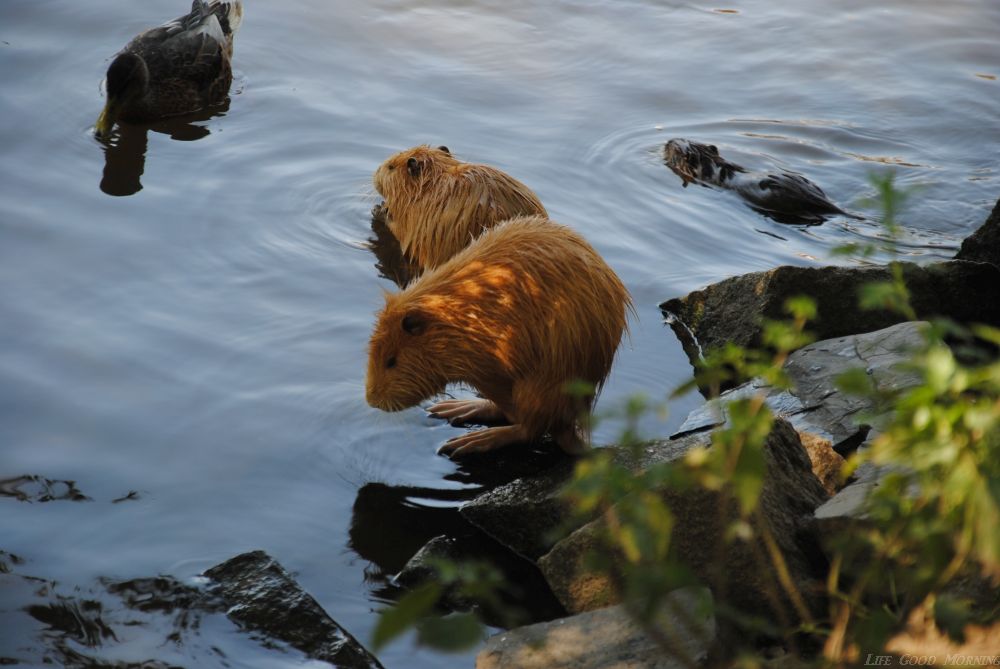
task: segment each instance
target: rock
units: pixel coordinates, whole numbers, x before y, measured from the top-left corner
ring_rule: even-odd
[[[902,321],[902,315],[886,310],[861,310],[858,306],[858,289],[865,284],[891,280],[889,267],[832,267],[810,268],[783,266],[771,270],[732,277],[683,297],[665,301],[660,306],[695,367],[699,361],[699,351],[719,348],[728,342],[750,348],[761,347],[762,319],[786,320],[783,304],[790,297],[808,295],[817,302],[818,317],[807,326],[821,340],[882,329]],[[944,316],[963,323],[973,322],[1000,325],[1000,267],[961,259],[922,266],[904,262],[904,274],[913,307],[920,318]]]
[[[923,341],[922,333],[927,323],[909,322],[895,325],[880,331],[819,341],[792,353],[785,364],[784,370],[792,385],[791,390],[773,389],[760,379],[754,379],[711,400],[691,413],[672,438],[726,424],[728,420],[726,405],[732,401],[762,392],[766,394],[766,403],[774,414],[789,421],[799,432],[830,441],[834,450],[842,456],[853,452],[867,437],[869,425],[859,419],[879,423],[878,415],[886,415],[887,407],[878,407],[873,399],[842,393],[837,386],[836,379],[847,370],[858,368],[865,369],[871,378],[875,389],[882,392],[909,388],[921,383],[920,375],[902,365]]]
[[[560,497],[561,488],[572,476],[576,460],[563,458],[544,472],[520,478],[480,495],[460,508],[461,516],[518,554],[530,560],[536,560],[549,551],[556,541],[592,518],[571,516],[570,509]],[[704,442],[703,435],[690,440],[671,440],[651,441],[646,445],[638,462],[634,462],[629,451],[615,449],[615,458],[618,463],[634,468],[642,468],[658,462],[671,461],[681,456],[696,444]]]
[[[719,509],[722,502],[717,492],[705,490],[678,491],[668,489],[660,492],[676,518],[671,544],[676,556],[704,582],[712,586],[716,601],[745,613],[759,615],[771,620],[792,619],[796,617],[787,599],[780,594],[780,611],[769,601],[769,593],[784,593],[773,571],[758,559],[767,552],[759,538],[762,527],[757,527],[755,544],[737,541],[722,548],[723,562],[718,561],[726,527],[736,516],[736,509]],[[811,529],[812,513],[827,497],[811,470],[811,465],[794,429],[785,421],[777,420],[765,446],[766,474],[760,501],[760,515],[782,554],[788,571],[812,614],[819,615],[823,607],[821,581],[826,563]],[[604,534],[604,518],[599,518],[582,527],[558,543],[538,563],[556,595],[570,612],[587,611],[619,601],[619,596],[606,577],[588,570],[587,558]],[[708,435],[695,435],[686,439],[709,439]]]
[[[988,625],[970,624],[965,625],[962,631],[963,641],[953,640],[931,621],[921,616],[919,611],[914,611],[907,620],[906,627],[889,639],[886,645],[886,651],[905,658],[925,658],[933,656],[937,658],[936,664],[978,666],[994,666],[1000,663],[1000,656],[997,651],[1000,647],[1000,622],[994,622]]]
[[[799,432],[800,439],[810,460],[813,473],[829,495],[833,495],[839,487],[841,469],[845,461],[844,457],[835,451],[831,440],[809,432]]]
[[[660,669],[688,668],[702,665],[707,657],[709,648],[715,636],[715,621],[704,605],[708,595],[704,589],[688,588],[670,593],[660,614],[651,625],[665,645],[658,645],[642,626],[632,619],[623,606],[616,606],[504,632],[491,637],[476,659],[476,669]]]
[[[567,460],[552,468],[535,476],[523,477],[485,493],[460,507],[461,516],[518,554],[533,561],[548,551],[552,544],[551,534],[560,528],[569,515],[569,509],[559,495],[561,489],[572,475],[575,462]]]
[[[436,562],[489,564],[502,574],[502,581],[493,597],[482,600],[471,600],[453,588],[446,590],[438,604],[450,610],[467,611],[477,606],[484,623],[497,627],[509,627],[550,620],[566,613],[551,591],[535,564],[515,554],[481,532],[473,530],[460,536],[439,536],[432,539],[415,554],[393,580],[395,584],[407,588],[413,588],[428,580],[437,578]]]
[[[1000,201],[999,199],[992,212],[983,225],[975,232],[963,241],[960,249],[955,258],[959,260],[963,260],[989,263],[1000,268]]]
[[[206,571],[205,575],[217,584],[215,591],[229,606],[227,616],[242,627],[285,642],[314,659],[325,661],[344,669],[367,668],[381,668],[381,664],[352,636],[332,619],[309,594],[303,591],[282,566],[261,550],[237,556]]]
[[[881,470],[870,465],[859,469],[853,482],[843,488],[823,504],[815,510],[814,515],[818,522],[818,527],[821,537],[832,537],[847,529],[857,521],[865,521],[867,517],[864,504],[869,493],[878,486],[883,474]]]

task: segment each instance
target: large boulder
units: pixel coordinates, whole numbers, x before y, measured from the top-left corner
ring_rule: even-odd
[[[889,281],[892,275],[889,267],[832,267],[810,268],[783,266],[768,271],[751,273],[726,279],[683,297],[664,301],[660,306],[695,366],[699,361],[699,351],[719,348],[729,342],[748,348],[760,348],[763,319],[785,320],[784,305],[788,298],[806,294],[817,302],[818,316],[808,327],[820,340],[882,329],[905,320],[901,314],[887,310],[861,310],[858,306],[859,289],[865,284]],[[913,308],[920,319],[942,316],[961,322],[1000,325],[1000,267],[978,262],[956,260],[923,266],[907,263],[902,265]]]
[[[657,617],[644,626],[636,622],[623,606],[616,606],[503,632],[491,637],[476,659],[476,669],[676,669],[700,666],[705,662],[715,634],[715,622],[708,610],[704,589],[689,588],[669,593]]]
[[[791,577],[811,614],[819,616],[824,609],[822,579],[826,565],[811,525],[813,512],[828,497],[811,470],[811,465],[795,430],[786,421],[777,420],[765,445],[766,473],[760,499],[760,523],[755,522],[754,538],[749,541],[736,540],[726,545],[724,536],[730,523],[737,518],[735,506],[726,504],[718,493],[706,490],[680,491],[667,489],[660,492],[676,518],[671,544],[676,556],[704,582],[712,587],[716,601],[747,614],[763,616],[767,620],[795,620],[797,616],[769,560],[761,558],[769,554],[761,536],[765,529],[773,537]],[[593,610],[620,601],[620,596],[607,576],[590,569],[588,556],[600,547],[605,534],[605,518],[601,517],[580,528],[558,543],[539,561],[539,565],[556,595],[568,610],[574,612]]]
[[[963,241],[960,249],[955,258],[959,260],[963,260],[989,263],[1000,268],[1000,201],[999,199],[991,214],[983,225],[975,232]]]

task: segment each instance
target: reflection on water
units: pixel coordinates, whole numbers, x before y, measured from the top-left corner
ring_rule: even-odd
[[[375,267],[379,276],[391,281],[401,288],[405,287],[412,279],[419,275],[420,271],[419,266],[406,258],[401,249],[400,243],[390,231],[387,222],[387,211],[383,204],[378,204],[372,209],[371,218],[371,229],[374,234],[368,241],[368,247],[376,258]]]
[[[103,145],[105,163],[100,184],[100,190],[111,196],[126,196],[135,194],[143,188],[140,178],[145,170],[145,162],[148,143],[147,133],[150,131],[166,135],[175,141],[190,142],[205,138],[212,133],[208,127],[197,124],[218,117],[225,116],[231,106],[228,96],[222,104],[197,112],[146,124],[118,123],[107,140],[96,140]]]
[[[482,612],[488,625],[507,627],[549,620],[565,613],[534,564],[513,553],[464,520],[455,504],[473,499],[483,489],[449,490],[369,483],[360,488],[352,510],[349,547],[370,564],[365,570],[365,580],[372,592],[383,601],[391,601],[426,577],[431,564],[425,563],[397,579],[397,575],[427,543],[450,546],[444,558],[454,561],[486,563],[504,574],[504,583],[499,593],[500,607],[487,606]],[[459,599],[444,601],[446,607],[467,610],[472,604]]]

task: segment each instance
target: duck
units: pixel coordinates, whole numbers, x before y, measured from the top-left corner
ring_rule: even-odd
[[[106,103],[96,123],[95,132],[98,138],[107,138],[116,122],[144,123],[191,112],[223,102],[228,94],[232,79],[233,40],[242,20],[243,10],[241,0],[194,0],[189,13],[155,28],[140,33],[115,55],[107,70],[106,81]]]
[[[780,222],[813,225],[821,223],[829,216],[843,216],[860,220],[864,217],[845,211],[832,202],[818,185],[798,173],[781,170],[755,172],[722,158],[716,146],[674,137],[664,145],[662,156],[665,164],[681,178],[684,187],[691,183],[731,190],[743,197],[751,208]]]

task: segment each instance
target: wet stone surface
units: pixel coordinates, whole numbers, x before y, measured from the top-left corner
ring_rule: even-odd
[[[927,324],[917,322],[900,324],[875,332],[820,341],[792,353],[785,364],[785,370],[793,385],[791,390],[770,389],[761,380],[754,380],[723,394],[692,413],[675,434],[674,438],[693,432],[711,429],[727,423],[726,404],[759,392],[767,393],[765,401],[776,416],[789,420],[797,430],[817,435],[831,441],[835,450],[842,455],[853,452],[864,440],[870,426],[887,408],[878,406],[871,398],[850,395],[838,390],[836,378],[851,369],[866,369],[877,391],[901,390],[920,382],[918,375],[900,365],[922,341],[921,331]]]
[[[706,599],[710,601],[710,594],[705,589],[689,588],[668,595],[659,613],[650,624],[659,638],[659,643],[631,617],[623,606],[615,606],[500,633],[490,638],[476,660],[476,669],[667,669],[701,666],[715,637],[715,619],[706,612]]]
[[[215,582],[214,592],[228,604],[227,616],[242,627],[285,642],[314,659],[325,661],[345,669],[379,669],[382,665],[357,640],[331,618],[308,593],[302,590],[283,567],[261,550],[237,556],[206,571],[205,575]]]

